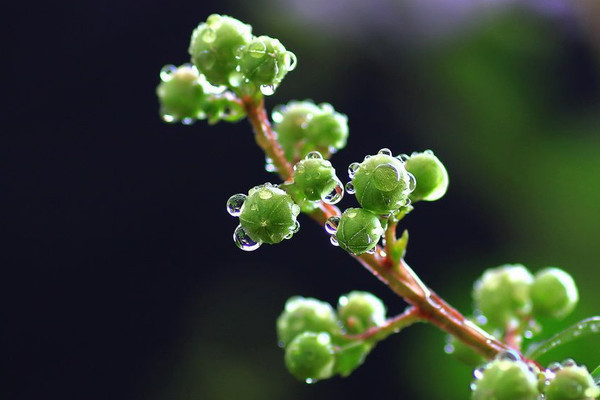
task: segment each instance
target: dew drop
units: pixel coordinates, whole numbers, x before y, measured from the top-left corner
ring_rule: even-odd
[[[349,182],[345,185],[345,189],[348,194],[355,194],[355,189],[354,185],[351,180],[350,182]]]
[[[198,55],[198,59],[197,61],[200,67],[201,67],[206,70],[211,70],[214,65],[216,61],[214,54],[212,54],[209,50],[205,50]]]
[[[305,159],[322,159],[323,157],[321,153],[317,151],[310,151],[305,157]]]
[[[364,161],[365,161],[372,157],[371,155],[366,155],[363,160]]]
[[[335,204],[339,202],[342,198],[344,194],[344,189],[341,182],[337,181],[336,180],[335,185],[331,191],[323,196],[322,197],[322,201],[327,204]]]
[[[382,191],[391,191],[395,189],[399,184],[401,177],[400,172],[393,164],[389,163],[385,163],[377,166],[373,173],[373,182],[376,188]]]
[[[380,155],[382,155],[391,156],[392,154],[391,150],[387,148],[383,148],[378,151],[379,156]]]
[[[266,157],[265,160],[265,170],[268,172],[276,172],[277,170],[276,166],[274,164],[272,159],[268,157]]]
[[[398,159],[404,163],[411,157],[407,154],[401,154],[397,156],[397,160]]]
[[[415,189],[417,184],[416,179],[414,175],[408,172],[407,173],[409,179],[407,191],[409,192],[407,193],[412,193]]]
[[[331,244],[337,247],[338,245],[339,247],[339,243],[336,236],[335,235],[331,235],[333,236],[330,236],[330,240]]]
[[[242,73],[237,71],[229,74],[228,79],[229,84],[233,87],[239,87],[243,83],[244,77]]]
[[[283,121],[284,116],[282,112],[278,110],[274,110],[272,113],[272,118],[273,122],[278,123],[279,123],[282,121]]]
[[[572,367],[577,365],[576,363],[573,359],[569,358],[566,358],[562,363],[563,366],[566,367]]]
[[[161,69],[160,74],[160,76],[161,80],[165,82],[169,81],[172,77],[172,75],[177,69],[175,65],[169,64],[170,65],[166,65]]]
[[[264,188],[260,190],[258,194],[259,198],[264,199],[262,200],[267,200],[271,198],[272,198],[273,194],[271,191],[265,188]]]
[[[246,195],[242,194],[235,194],[228,199],[227,204],[227,212],[232,216],[236,217],[240,215],[242,207],[247,197]]]
[[[350,179],[353,179],[356,173],[360,167],[360,165],[358,162],[354,162],[350,164],[348,168],[348,174]]]
[[[511,361],[516,361],[514,362],[521,360],[521,356],[515,351],[511,350],[507,350],[499,354],[498,357],[499,359]]]
[[[245,51],[253,58],[255,58],[259,59],[264,57],[266,53],[267,49],[266,45],[264,42],[260,41],[254,41],[247,46],[247,50]]]
[[[561,364],[557,362],[554,362],[550,364],[547,369],[551,372],[554,373],[555,373],[563,368]]]
[[[255,241],[251,239],[241,225],[239,225],[235,230],[233,235],[233,239],[236,245],[241,249],[245,251],[253,251],[259,248],[262,243],[261,241]]]
[[[481,379],[483,376],[485,369],[485,367],[480,367],[473,370],[473,377],[477,380]]]
[[[376,246],[374,247],[373,248],[366,251],[365,253],[370,254],[374,254],[376,250]]]
[[[172,115],[168,114],[164,113],[166,114],[162,114],[161,117],[164,121],[168,123],[172,123],[176,122],[176,118]]]
[[[292,228],[291,227],[291,231],[292,233],[296,233],[298,232],[300,228],[300,224],[299,221],[296,220]]]
[[[474,381],[473,383],[471,383],[469,387],[470,387],[471,391],[475,391],[477,387],[477,385]]]
[[[312,384],[316,382],[316,380],[311,378],[306,378],[305,381],[305,383],[310,384]]]
[[[339,216],[335,216],[328,218],[328,219],[325,224],[325,229],[327,233],[332,234],[336,234],[337,230],[339,224],[340,218]]]
[[[196,121],[196,119],[190,117],[186,117],[182,119],[181,122],[184,125],[189,125],[187,126],[194,124]]]
[[[451,344],[446,344],[444,348],[444,352],[447,354],[453,354],[455,350],[454,346]]]
[[[298,204],[294,203],[291,208],[292,213],[295,217],[298,216],[301,211],[301,207]],[[296,221],[296,222],[298,225],[299,228],[299,222]]]
[[[289,51],[285,53],[284,58],[284,63],[286,67],[287,71],[291,71],[295,69],[297,64],[297,58],[295,54]]]
[[[261,93],[266,96],[269,96],[274,94],[275,90],[275,85],[261,85],[260,88]]]
[[[202,36],[202,40],[206,43],[211,43],[215,41],[217,35],[215,30],[211,28],[207,28],[203,31]]]

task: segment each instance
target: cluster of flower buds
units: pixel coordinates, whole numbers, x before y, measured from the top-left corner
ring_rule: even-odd
[[[275,107],[272,114],[274,128],[277,133],[278,141],[281,146],[288,161],[295,162],[303,158],[312,151],[318,151],[324,154],[332,154],[346,146],[348,135],[348,120],[346,115],[336,112],[330,104],[324,103],[317,105],[310,100],[304,101],[292,101],[286,104]]]
[[[280,346],[285,349],[285,364],[292,375],[299,379],[310,383],[329,378],[336,374],[347,376],[362,363],[375,344],[373,340],[352,339],[347,335],[364,333],[370,328],[381,326],[385,323],[385,307],[380,299],[368,292],[355,291],[340,297],[336,311],[330,304],[313,298],[306,298],[298,296],[290,298],[286,303],[284,310],[277,320],[277,333]]]
[[[194,30],[188,50],[193,62],[201,73],[205,75],[208,81],[214,85],[222,85],[234,88],[249,87],[259,88],[264,95],[271,95],[287,73],[296,67],[296,56],[285,48],[279,40],[265,36],[252,36],[252,27],[232,17],[213,14],[203,23]]]
[[[473,400],[537,400],[541,399],[550,400],[592,400],[600,397],[600,389],[585,366],[578,366],[571,358],[560,363],[552,363],[547,369],[541,369],[535,364],[522,359],[517,353],[507,352],[500,355],[495,359],[476,369],[473,374],[475,379],[471,385]]]

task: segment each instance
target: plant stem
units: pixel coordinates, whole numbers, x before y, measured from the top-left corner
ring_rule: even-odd
[[[362,340],[373,339],[376,341],[381,341],[391,334],[396,333],[405,328],[417,322],[424,321],[424,319],[421,315],[419,309],[413,306],[410,306],[401,314],[387,320],[385,324],[377,327],[372,327],[361,334],[351,335],[344,335],[344,338],[350,340]]]
[[[492,358],[501,352],[512,348],[493,337],[468,320],[459,312],[448,304],[422,282],[402,258],[397,264],[390,262],[390,258],[381,256],[381,249],[377,248],[374,254],[352,255],[355,259],[387,286],[411,305],[413,311],[418,318],[429,322],[446,332],[452,335],[487,358]],[[267,157],[271,158],[281,178],[285,181],[292,179],[293,167],[285,157],[265,111],[263,98],[242,97],[242,101],[255,134],[255,140],[265,153]],[[309,214],[311,218],[323,225],[330,216],[341,215],[337,207],[320,202],[319,208]],[[395,225],[392,232],[390,228],[386,233],[386,243],[395,241]]]

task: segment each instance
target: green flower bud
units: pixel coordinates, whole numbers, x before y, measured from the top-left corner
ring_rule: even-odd
[[[408,196],[414,188],[414,178],[405,168],[404,163],[397,158],[391,156],[391,152],[387,149],[382,149],[376,156],[367,156],[363,162],[353,172],[350,191],[355,191],[357,200],[363,208],[377,214],[387,214],[395,211],[409,202]]]
[[[536,273],[530,292],[534,313],[539,316],[544,316],[556,318],[562,318],[572,312],[578,301],[578,291],[575,283],[572,277],[566,271],[556,268],[547,268]]]
[[[364,209],[356,208],[350,208],[345,210],[338,222],[333,241],[338,243],[340,247],[352,254],[359,255],[374,249],[383,233],[383,229],[379,220],[376,215]]]
[[[600,389],[595,383],[587,368],[583,366],[572,365],[561,368],[555,372],[555,376],[548,381],[545,390],[545,400],[589,400],[598,398],[600,395]]]
[[[337,309],[338,315],[347,332],[351,334],[359,334],[365,332],[367,329],[385,324],[386,318],[386,309],[382,301],[377,297],[370,293],[362,291],[353,291],[348,294],[340,297]]]
[[[293,162],[306,156],[310,151],[314,150],[314,145],[306,143],[306,129],[308,122],[315,113],[319,112],[319,108],[311,101],[291,101],[285,105],[281,105],[274,108],[272,115],[274,124],[273,128],[277,133],[277,137],[286,157],[289,161]]]
[[[294,339],[286,349],[285,356],[285,363],[289,372],[298,379],[311,383],[331,377],[334,373],[335,357],[334,349],[329,334],[325,333],[304,332],[294,338]]]
[[[286,50],[279,40],[266,36],[254,37],[251,42],[241,49],[239,56],[240,71],[246,79],[258,86],[261,86],[261,91],[265,94],[273,94],[265,92],[262,87],[267,86],[271,87],[271,92],[279,84],[288,71],[294,70],[296,63],[296,57],[293,53]]]
[[[361,365],[374,346],[374,344],[356,341],[339,348],[336,353],[336,358],[335,371],[343,377],[347,377],[357,368]]]
[[[410,199],[414,202],[422,200],[427,201],[434,201],[439,199],[446,193],[449,182],[448,174],[444,166],[438,158],[429,150],[422,153],[413,153],[406,161],[406,170],[412,174],[416,179],[416,186],[414,190],[410,195]]]
[[[210,83],[214,85],[228,85],[230,76],[236,73],[238,62],[236,55],[240,48],[249,43],[252,37],[251,27],[232,17],[214,14],[209,16],[206,22],[199,25],[193,32],[188,52],[199,71],[205,75]]]
[[[487,270],[479,280],[475,282],[473,297],[475,302],[475,306],[487,319],[489,324],[493,327],[504,329],[516,320],[518,314],[522,314],[530,312],[531,306],[529,291],[531,285],[533,281],[533,277],[529,271],[522,265],[507,265]]]
[[[203,86],[200,81],[200,76],[197,69],[193,66],[189,65],[183,65],[178,68],[172,65],[166,65],[161,71],[161,82],[158,86],[156,92],[160,102],[160,113],[163,119],[167,122],[174,122],[181,121],[187,124],[194,122],[197,119],[202,117],[202,113],[201,109],[204,101],[205,93]]]
[[[294,181],[302,190],[307,199],[313,201],[322,200],[329,204],[334,204],[341,200],[343,192],[342,184],[337,177],[331,163],[323,159],[319,152],[313,152],[294,166],[294,172],[293,177]]]
[[[497,359],[487,364],[483,370],[476,370],[475,376],[480,378],[475,381],[472,396],[472,400],[537,400],[539,396],[537,377],[527,366],[524,362],[505,359]]]
[[[319,148],[330,149],[334,152],[345,147],[348,136],[348,119],[346,115],[336,112],[330,104],[324,103],[319,105],[319,108],[308,121],[306,127],[306,132],[307,140],[311,142]]]
[[[300,211],[300,207],[296,205],[290,195],[284,191],[270,184],[266,184],[251,189],[247,197],[243,195],[236,195],[228,200],[228,211],[235,216],[239,216],[240,226],[236,231],[236,243],[247,241],[240,236],[246,236],[256,243],[262,243],[275,244],[291,237],[299,228],[299,224],[296,219]]]
[[[299,334],[306,331],[319,332],[326,332],[336,337],[340,332],[340,328],[338,320],[334,310],[328,303],[312,298],[305,298],[300,296],[296,296],[291,298],[286,302],[284,310],[278,318],[276,323],[277,329],[278,340],[281,346],[285,347]]]

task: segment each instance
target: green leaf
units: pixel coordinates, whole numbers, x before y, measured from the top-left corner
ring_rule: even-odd
[[[558,333],[544,342],[531,344],[526,353],[527,358],[536,359],[551,350],[562,345],[583,337],[600,333],[600,316],[595,316],[581,321],[566,329]],[[597,373],[598,369],[593,372]]]
[[[600,365],[594,369],[591,374],[596,384],[600,384]]]

